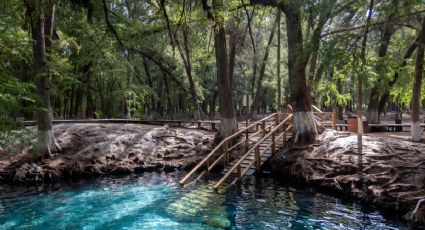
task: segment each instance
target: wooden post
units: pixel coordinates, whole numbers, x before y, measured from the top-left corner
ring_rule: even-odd
[[[332,128],[335,130],[337,130],[336,121],[336,112],[334,112],[336,111],[332,112]]]
[[[265,126],[265,121],[262,121],[261,127],[262,131],[262,137],[264,137],[266,133]]]
[[[240,163],[237,167],[237,178],[240,180],[242,177],[241,172],[241,168]]]
[[[260,157],[260,153],[259,144],[255,149],[255,166],[257,171],[261,170],[260,169],[260,163],[261,165]]]
[[[209,169],[210,163],[209,165],[209,160],[207,160],[206,163],[206,175],[207,177],[209,173]]]
[[[321,125],[322,126],[324,127],[324,113],[322,113],[324,112],[320,113]]]
[[[280,123],[279,114],[278,112],[275,116],[275,124],[276,126]]]
[[[275,137],[275,132],[273,132],[272,135],[272,141],[271,152],[273,156],[275,153],[276,146]]]
[[[211,123],[211,130],[214,131],[215,129],[215,123],[213,123],[215,122]]]
[[[248,151],[249,147],[249,133],[248,128],[245,133],[245,143],[246,151]]]
[[[230,158],[228,150],[228,142],[226,142],[223,146],[224,160],[226,165],[227,164],[228,166],[230,159],[228,158]]]
[[[197,124],[198,128],[201,128],[201,122],[198,121]]]

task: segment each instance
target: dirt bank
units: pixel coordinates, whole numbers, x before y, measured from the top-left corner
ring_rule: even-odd
[[[271,166],[274,173],[280,178],[294,179],[302,183],[314,184],[352,196],[374,205],[386,211],[396,213],[409,221],[420,223],[425,223],[425,144],[390,138],[377,137],[372,135],[363,136],[363,154],[359,156],[357,146],[357,135],[352,133],[327,130],[319,136],[316,142],[304,148],[290,147],[278,153],[271,161]]]
[[[32,146],[26,146],[19,149],[20,154],[12,156],[4,151],[0,153],[0,182],[7,183],[31,183],[36,181],[43,182],[55,181],[66,178],[106,174],[127,174],[135,172],[158,170],[170,171],[175,169],[188,167],[199,161],[211,148],[215,133],[201,130],[163,127],[150,125],[128,124],[80,124],[62,124],[54,125],[55,137],[62,150],[56,151],[52,159],[45,160],[34,154]],[[33,139],[32,143],[36,143],[34,138],[35,128],[30,126],[30,139]],[[16,148],[19,148],[18,142]]]

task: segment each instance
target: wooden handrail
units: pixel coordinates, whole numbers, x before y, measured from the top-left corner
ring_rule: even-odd
[[[278,115],[278,113],[274,113],[260,120],[255,122],[241,130],[240,130],[221,141],[203,160],[199,163],[187,174],[179,181],[180,185],[184,185],[187,179],[191,177],[194,173],[206,163],[209,162],[210,158],[214,156],[216,152],[223,148],[224,144],[226,144],[234,138],[239,136],[239,135],[252,128],[256,125],[273,117],[277,115]]]
[[[319,113],[322,113],[322,111],[317,107],[313,105],[312,104],[313,111],[315,111]]]
[[[281,122],[271,131],[262,138],[252,147],[238,160],[236,164],[233,165],[231,169],[229,169],[225,175],[214,185],[214,188],[218,188],[227,178],[234,170],[238,169],[238,177],[243,176],[240,171],[240,167],[239,169],[237,168],[241,166],[240,165],[250,153],[256,149],[260,144],[274,133],[277,131],[286,123],[291,119],[293,115],[291,114]],[[283,131],[286,132],[286,131],[287,130]]]
[[[222,154],[218,157],[217,157],[213,163],[209,165],[208,169],[206,170],[205,170],[196,177],[197,178],[186,185],[188,185],[193,183],[197,181],[202,178],[205,174],[210,171],[219,163],[224,159],[225,155],[226,154]],[[242,140],[228,149],[229,152],[235,148],[242,143],[246,141],[247,140]],[[262,130],[261,129],[256,132],[248,136],[248,138],[252,138],[252,137],[256,136],[262,132]],[[272,126],[272,124],[270,124],[270,125],[266,127],[266,129]]]
[[[314,115],[318,115],[320,120],[320,125],[323,126],[325,125],[325,122],[324,115],[331,115],[331,120],[330,120],[332,123],[332,129],[336,130],[337,127],[336,122],[336,112],[313,112]]]
[[[238,177],[233,180],[231,184],[233,184],[247,173],[250,169],[256,162],[257,161],[252,161],[252,162],[248,164],[244,171],[243,171],[239,174],[240,178],[238,178]],[[261,157],[265,152],[267,150],[271,147],[273,143],[271,143],[265,147],[261,152],[259,154],[260,159]],[[286,130],[279,135],[278,138],[282,138],[285,133],[286,133],[292,128],[292,124],[288,126]]]

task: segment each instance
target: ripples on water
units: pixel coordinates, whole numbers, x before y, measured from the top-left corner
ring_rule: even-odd
[[[64,186],[56,190],[50,189],[32,194],[0,199],[0,229],[215,229],[205,220],[212,215],[211,210],[203,210],[194,217],[183,218],[166,211],[167,207],[189,191],[185,189],[181,189],[177,182],[181,175],[173,174],[146,173],[140,176],[116,179],[108,178]],[[231,222],[231,229],[405,229],[405,225],[386,220],[376,211],[365,213],[358,204],[350,202],[343,202],[339,199],[310,190],[290,187],[278,184],[271,178],[250,178],[239,188],[233,187],[226,196],[222,195],[214,205],[216,210],[222,210],[224,216]]]

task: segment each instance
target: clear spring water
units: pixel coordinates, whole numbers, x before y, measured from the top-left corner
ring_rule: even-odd
[[[273,178],[249,178],[239,189],[233,188],[225,195],[217,195],[209,205],[209,209],[200,207],[194,216],[185,216],[174,211],[170,211],[169,207],[190,192],[190,189],[181,189],[177,182],[181,175],[174,174],[146,173],[142,175],[123,178],[106,178],[69,184],[34,192],[29,191],[0,199],[0,229],[180,229],[215,229],[218,225],[211,222],[211,217],[218,216],[218,221],[230,225],[229,229],[403,229],[408,227],[400,223],[387,220],[377,211],[365,211],[359,204],[325,195],[318,192],[313,189],[301,189],[279,184]]]

